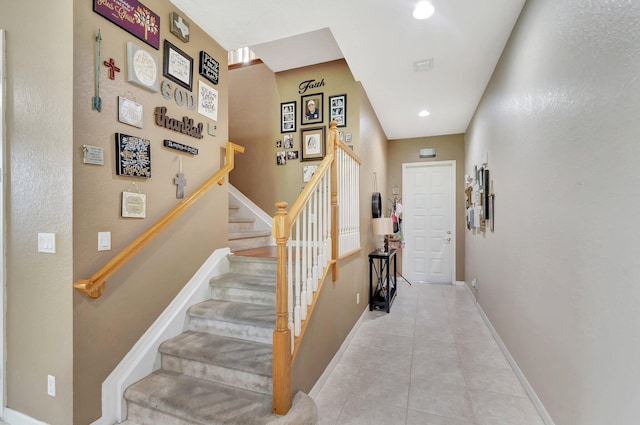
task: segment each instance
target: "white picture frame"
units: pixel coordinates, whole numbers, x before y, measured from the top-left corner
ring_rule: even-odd
[[[199,80],[198,91],[198,112],[202,115],[215,121],[217,121],[218,117],[218,91],[212,87],[203,82],[204,81]]]
[[[118,120],[123,123],[139,128],[143,128],[143,105],[138,103],[134,101],[118,95]]]
[[[158,60],[157,56],[153,54],[132,42],[127,42],[127,77],[129,82],[152,92],[159,92],[159,83]]]
[[[146,195],[140,193],[123,191],[122,194],[122,210],[121,214],[123,218],[146,218]]]

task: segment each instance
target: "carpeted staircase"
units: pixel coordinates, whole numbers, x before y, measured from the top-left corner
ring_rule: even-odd
[[[251,217],[245,217],[241,215],[241,209],[238,205],[229,204],[229,246],[232,252],[256,248],[260,247],[269,246],[271,241],[271,230],[265,230],[255,229],[255,219]]]
[[[243,257],[230,255],[230,273],[211,279],[211,299],[191,307],[188,311],[188,329],[183,333],[166,341],[160,346],[161,368],[128,388],[124,395],[127,402],[128,416],[127,425],[207,425],[230,424],[254,425],[271,424],[312,425],[316,423],[317,410],[313,401],[303,393],[296,394],[293,407],[285,417],[271,414],[272,364],[272,333],[275,326],[275,260],[268,258]]]

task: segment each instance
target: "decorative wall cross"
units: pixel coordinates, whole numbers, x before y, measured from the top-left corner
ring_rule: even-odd
[[[184,198],[184,186],[186,186],[187,181],[184,176],[182,168],[182,158],[179,158],[179,172],[175,178],[174,177],[174,182],[177,186],[176,191],[176,199],[180,199]]]
[[[115,80],[115,72],[120,72],[120,68],[115,65],[115,62],[113,58],[110,58],[109,61],[104,61],[103,64],[109,68],[109,77],[111,80]]]

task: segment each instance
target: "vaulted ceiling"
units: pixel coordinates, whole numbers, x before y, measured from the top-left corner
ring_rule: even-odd
[[[327,0],[321,1],[279,0],[275,1],[253,0],[170,0],[228,51],[248,46],[275,72],[310,65],[344,57],[356,80],[361,81],[388,139],[396,139],[461,133],[465,132],[522,8],[525,0],[431,0],[436,12],[431,18],[419,21],[412,18],[412,11],[418,0]],[[418,117],[420,110],[430,111],[429,117]]]

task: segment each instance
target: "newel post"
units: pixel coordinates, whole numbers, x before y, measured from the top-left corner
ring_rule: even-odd
[[[277,211],[273,219],[273,235],[276,240],[278,256],[277,261],[276,284],[276,327],[273,334],[273,363],[272,367],[273,389],[273,401],[272,410],[274,414],[285,415],[292,406],[292,387],[291,364],[292,360],[291,345],[291,332],[288,326],[288,289],[286,263],[287,249],[286,245],[290,234],[290,228],[286,209],[288,205],[286,201],[276,203]]]
[[[331,225],[332,255],[332,278],[334,282],[338,280],[338,262],[339,252],[338,248],[339,238],[339,216],[338,193],[338,142],[339,135],[336,121],[331,121],[329,131],[331,144],[330,149],[332,149],[334,155],[334,159],[331,165],[331,205],[332,221]]]

